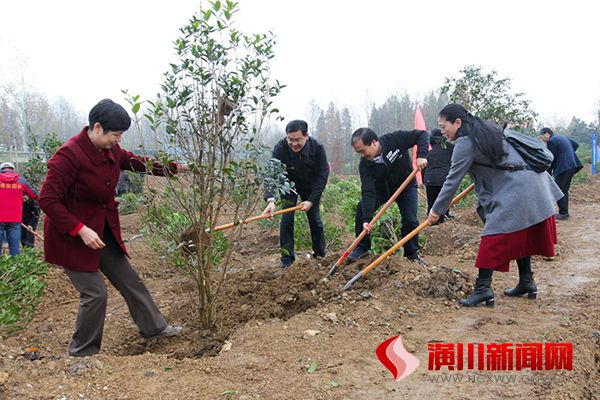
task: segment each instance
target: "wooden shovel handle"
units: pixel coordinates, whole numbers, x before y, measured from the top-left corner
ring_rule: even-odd
[[[212,229],[212,233],[213,232],[219,231],[231,228],[238,225],[245,224],[272,217],[278,215],[299,210],[303,207],[301,204],[289,208],[276,211],[271,214],[261,215],[256,216],[248,218],[248,219],[222,225],[216,227]]]
[[[428,226],[428,222],[424,221],[416,228],[407,235],[403,237],[400,241],[393,246],[365,268],[362,271],[362,276],[366,275],[367,273],[377,266],[395,252],[408,241],[418,234]],[[451,202],[449,208],[455,204],[463,198],[474,188],[474,184],[471,184],[470,186],[454,198]]]
[[[414,178],[419,170],[415,168],[408,177],[404,181],[401,185],[381,208],[369,223],[370,228],[371,226],[372,228],[377,221],[386,211],[394,202],[402,192]],[[345,252],[341,256],[336,263],[335,266],[339,266],[358,245],[363,238],[367,235],[367,231],[363,230],[355,239]]]

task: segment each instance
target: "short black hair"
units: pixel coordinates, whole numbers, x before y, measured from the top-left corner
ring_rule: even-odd
[[[301,131],[305,136],[308,132],[308,123],[302,120],[292,120],[287,124],[286,129],[286,134],[298,131]]]
[[[463,121],[469,116],[471,115],[462,105],[456,104],[448,104],[439,112],[439,116],[452,123],[454,123],[458,117]]]
[[[436,128],[432,130],[430,134],[432,137],[436,136],[440,136],[441,138],[442,134],[441,129],[437,128]]]
[[[103,129],[105,134],[110,131],[119,132],[128,130],[131,124],[131,119],[126,110],[120,105],[109,99],[103,99],[90,110],[89,117],[89,128],[92,129],[95,123],[100,123]]]
[[[549,134],[551,138],[554,134],[554,132],[549,128],[545,127],[541,129],[541,134]]]
[[[378,137],[376,133],[372,129],[368,128],[359,128],[352,134],[351,141],[351,145],[354,145],[360,138],[363,144],[367,146],[371,145],[373,141],[378,141]]]

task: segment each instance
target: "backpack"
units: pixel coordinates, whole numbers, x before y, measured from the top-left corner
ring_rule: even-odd
[[[547,171],[550,167],[554,157],[551,152],[541,140],[531,137],[509,129],[505,129],[503,134],[508,142],[522,157],[526,164],[524,165],[492,165],[475,162],[475,164],[497,169],[505,170],[513,172],[523,170],[532,170],[539,173]]]
[[[534,171],[539,173],[547,171],[550,167],[554,159],[552,152],[547,148],[545,143],[536,138],[528,136],[512,130],[506,129],[504,131],[504,135],[507,140],[531,168]]]

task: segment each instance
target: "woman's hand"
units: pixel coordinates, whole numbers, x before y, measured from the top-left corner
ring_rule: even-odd
[[[76,234],[82,239],[86,246],[94,250],[99,250],[105,247],[105,243],[101,240],[96,232],[90,228],[85,226]]]
[[[427,221],[430,226],[433,225],[439,221],[440,215],[431,210],[428,216]]]

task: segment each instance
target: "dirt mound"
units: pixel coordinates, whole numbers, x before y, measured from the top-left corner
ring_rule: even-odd
[[[596,203],[600,202],[600,173],[595,175],[589,175],[588,179],[590,183],[584,184],[577,184],[572,186],[569,192],[569,201],[577,203]]]

